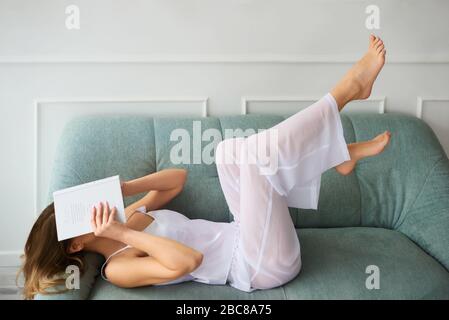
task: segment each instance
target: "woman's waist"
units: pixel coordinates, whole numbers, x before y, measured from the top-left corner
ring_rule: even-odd
[[[186,245],[190,246],[203,254],[203,260],[199,267],[190,273],[194,281],[210,284],[225,284],[228,276],[234,251],[234,246],[235,228],[227,223],[217,236],[213,238],[206,239],[199,234],[189,240],[185,241]]]

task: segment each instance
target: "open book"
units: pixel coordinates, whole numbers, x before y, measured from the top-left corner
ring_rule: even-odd
[[[93,206],[106,201],[109,203],[110,208],[116,207],[117,211],[116,219],[121,222],[125,222],[125,212],[119,176],[115,176],[103,179],[72,187],[56,191],[53,193],[58,241],[63,240],[92,232],[91,221],[91,210]]]

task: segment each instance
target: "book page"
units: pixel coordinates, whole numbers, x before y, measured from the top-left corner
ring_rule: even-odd
[[[121,189],[119,175],[60,190],[53,193],[55,209],[57,232],[59,241],[85,234],[92,232],[92,228],[90,223],[91,215],[91,208],[101,202],[108,202],[111,209],[116,206],[117,212],[116,219],[121,222],[126,222],[123,199]]]

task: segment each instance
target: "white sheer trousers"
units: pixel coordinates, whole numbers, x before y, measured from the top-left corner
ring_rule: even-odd
[[[239,249],[246,262],[248,277],[250,289],[264,289],[279,286],[293,279],[299,272],[301,268],[300,246],[296,231],[288,210],[289,206],[301,208],[317,208],[321,176],[323,172],[341,163],[350,159],[343,132],[337,105],[333,97],[329,93],[322,99],[271,128],[263,132],[252,135],[247,138],[235,138],[223,140],[216,148],[216,162],[220,183],[230,210],[239,228]],[[257,156],[261,150],[270,156],[270,161],[276,165],[276,171],[260,172],[267,164]],[[277,144],[271,143],[277,139]]]

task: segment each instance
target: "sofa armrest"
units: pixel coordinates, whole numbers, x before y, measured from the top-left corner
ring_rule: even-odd
[[[449,160],[446,156],[442,156],[434,165],[430,171],[412,207],[405,215],[403,221],[397,229],[406,235],[413,241],[418,244],[421,248],[438,261],[449,271]]]

